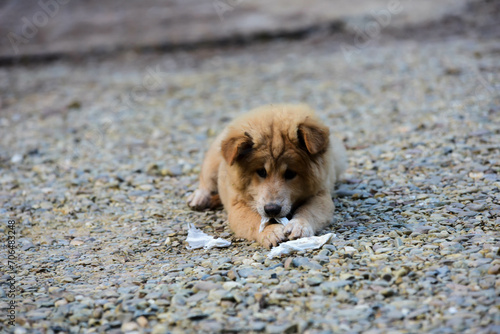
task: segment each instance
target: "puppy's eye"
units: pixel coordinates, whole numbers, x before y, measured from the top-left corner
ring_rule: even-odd
[[[262,169],[259,169],[256,171],[259,176],[263,178],[266,178],[267,174],[266,170],[264,168],[260,168]]]
[[[296,172],[289,169],[287,169],[284,174],[284,178],[288,180],[290,180],[296,177],[297,173]]]

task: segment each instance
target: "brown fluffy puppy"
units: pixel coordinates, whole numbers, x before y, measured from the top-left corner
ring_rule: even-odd
[[[288,239],[290,240],[314,235],[318,231],[332,222],[334,206],[331,196],[335,183],[346,167],[345,149],[337,139],[329,134],[329,129],[319,120],[308,106],[280,104],[260,107],[235,119],[216,139],[207,153],[201,169],[199,188],[188,198],[188,206],[198,210],[218,207],[221,202],[228,213],[229,226],[237,236],[257,241],[268,248]],[[286,226],[276,223],[267,225],[261,233],[259,229],[262,217],[267,218],[277,218],[286,217],[291,220]]]

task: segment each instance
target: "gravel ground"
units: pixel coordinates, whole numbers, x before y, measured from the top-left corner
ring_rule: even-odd
[[[78,62],[62,60],[50,63],[0,68],[1,107],[0,212],[2,220],[15,219],[17,254],[14,273],[0,268],[2,329],[14,331],[6,319],[10,277],[16,279],[16,333],[91,333],[95,332],[180,333],[186,332],[347,333],[500,333],[500,76],[498,40],[474,39],[463,36],[432,41],[398,40],[359,49],[349,58],[328,40],[282,41],[245,47],[143,55],[127,53],[111,59],[87,58]],[[270,261],[261,246],[233,237],[225,223],[225,212],[191,212],[185,204],[186,197],[196,186],[200,163],[209,142],[230,119],[253,107],[272,102],[306,102],[316,109],[329,127],[344,137],[349,156],[349,168],[336,196],[336,223],[323,232],[336,232],[337,238],[321,249]],[[233,240],[229,249],[186,250],[187,223],[192,223],[207,233]],[[6,262],[8,224],[2,224],[2,260]]]

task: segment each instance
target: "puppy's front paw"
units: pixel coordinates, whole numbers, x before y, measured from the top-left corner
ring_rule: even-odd
[[[194,193],[189,196],[187,201],[189,206],[194,209],[197,210],[202,210],[210,207],[211,199],[211,195],[209,191],[202,189],[197,189]]]
[[[269,249],[276,246],[280,243],[286,240],[284,233],[284,229],[283,225],[279,224],[273,224],[266,226],[264,230],[259,235],[259,242],[265,247]]]
[[[292,240],[304,237],[309,237],[314,235],[314,230],[310,224],[306,220],[299,218],[291,219],[284,229],[284,233],[286,237],[290,240]]]

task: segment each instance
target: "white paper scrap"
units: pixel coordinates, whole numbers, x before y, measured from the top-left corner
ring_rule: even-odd
[[[286,226],[289,222],[288,218],[285,217],[277,218],[262,217],[261,220],[260,229],[259,227],[259,232],[262,232],[264,229],[269,223],[271,219],[273,219],[284,226]]]
[[[276,247],[272,248],[267,256],[269,259],[283,255],[286,255],[295,252],[309,250],[317,249],[321,247],[332,239],[336,237],[336,234],[332,233],[330,233],[320,236],[305,237],[295,240],[288,241],[280,244]]]
[[[194,249],[203,248],[206,250],[215,247],[227,247],[231,245],[230,241],[220,238],[215,239],[213,236],[211,236],[196,228],[192,225],[188,224],[189,229],[188,230],[188,235],[186,240],[188,243],[187,249]]]

